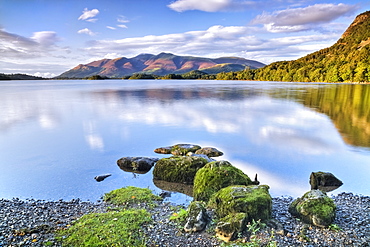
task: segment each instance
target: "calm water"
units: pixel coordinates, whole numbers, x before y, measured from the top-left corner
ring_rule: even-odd
[[[151,172],[144,174],[135,174],[121,171],[116,164],[116,159],[126,156],[168,157],[153,153],[154,148],[180,143],[189,143],[215,147],[224,152],[224,156],[216,158],[227,160],[253,178],[256,172],[261,183],[269,185],[272,196],[288,195],[299,196],[310,189],[308,180],[311,171],[330,171],[345,183],[340,189],[331,193],[335,194],[344,191],[370,195],[370,112],[370,90],[368,85],[301,84],[293,83],[220,81],[112,81],[24,81],[0,82],[0,198],[30,198],[51,200],[79,198],[94,201],[111,190],[130,185],[162,191],[154,185]],[[94,180],[94,176],[111,172],[111,177],[99,183]],[[176,201],[190,201],[190,197],[177,193],[170,199]]]

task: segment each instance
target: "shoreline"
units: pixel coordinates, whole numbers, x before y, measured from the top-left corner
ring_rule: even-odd
[[[275,241],[278,246],[370,246],[370,196],[356,195],[352,193],[341,193],[332,197],[337,206],[336,217],[333,223],[338,229],[321,228],[307,225],[292,217],[288,211],[288,206],[294,198],[285,196],[274,197],[272,216],[276,225],[267,224],[266,229],[261,230],[258,235],[262,242],[269,239]],[[55,238],[55,231],[68,227],[84,214],[105,212],[111,205],[104,202],[84,202],[78,199],[74,199],[70,201],[50,201],[30,199],[30,200],[14,199],[0,199],[0,216],[3,220],[0,224],[0,246],[62,246]],[[152,215],[153,222],[142,227],[147,236],[146,242],[147,246],[219,246],[222,242],[214,237],[212,226],[200,233],[186,233],[174,222],[169,220],[170,216],[178,210],[181,205],[177,205],[170,202],[157,202],[154,208],[146,207],[146,205],[138,205],[134,207],[145,207]],[[239,242],[248,237],[245,233],[240,236]],[[275,233],[271,235],[273,229]]]

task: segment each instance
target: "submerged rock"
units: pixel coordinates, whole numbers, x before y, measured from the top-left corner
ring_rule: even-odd
[[[209,157],[218,157],[223,155],[223,152],[220,151],[215,148],[211,147],[204,147],[200,149],[199,149],[194,153],[197,154],[203,154],[208,156]]]
[[[186,144],[176,144],[176,145],[165,147],[156,148],[154,151],[155,153],[164,154],[170,154],[178,156],[185,155],[190,152],[195,152],[202,147],[198,146],[200,145]]]
[[[120,168],[121,169],[127,172],[144,173],[148,172],[154,165],[159,159],[158,158],[140,157],[124,157],[118,160],[117,159],[117,164]]]
[[[232,185],[251,185],[252,183],[249,177],[240,170],[227,161],[214,161],[206,165],[197,172],[194,179],[194,190],[193,192],[194,200],[203,201],[208,201],[211,196],[222,188]]]
[[[245,213],[245,219],[247,223],[253,220],[257,221],[258,220],[266,221],[271,218],[272,208],[272,199],[269,193],[269,186],[265,185],[257,185],[245,186],[239,185],[241,186],[231,186],[224,188],[220,190],[212,196],[208,204],[209,207],[214,209],[218,217],[222,218],[232,214],[239,213]]]
[[[106,178],[112,175],[113,174],[102,174],[104,175],[99,175],[94,177],[94,178],[97,182],[101,182],[102,181]]]
[[[318,189],[325,192],[329,192],[334,190],[338,188],[343,185],[343,182],[337,178],[331,173],[327,172],[312,172],[310,176],[310,180],[311,190],[316,190]]]
[[[172,156],[172,157],[160,159],[156,164],[154,168],[153,173],[154,179],[167,181],[168,182],[182,183],[189,184],[193,184],[194,177],[198,170],[207,164],[208,162],[207,160],[201,157],[193,156]]]
[[[289,207],[289,211],[293,216],[297,217],[306,223],[315,225],[321,227],[325,227],[330,225],[334,220],[336,212],[336,207],[333,200],[326,195],[326,193],[320,190],[311,190],[303,195],[301,198],[298,198],[291,203]]]
[[[171,192],[178,192],[187,195],[191,197],[193,196],[193,185],[189,184],[179,183],[169,182],[161,180],[153,179],[153,182],[155,186],[163,190]]]
[[[196,201],[192,201],[188,208],[188,214],[187,221],[184,227],[185,232],[198,232],[204,230],[209,220],[209,216],[208,216],[206,211],[204,202]]]

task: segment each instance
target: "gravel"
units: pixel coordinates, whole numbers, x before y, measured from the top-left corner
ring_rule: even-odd
[[[263,243],[274,241],[280,246],[370,246],[370,197],[357,195],[350,193],[342,193],[336,196],[332,196],[337,206],[336,218],[334,223],[337,229],[322,228],[308,225],[303,223],[290,215],[287,208],[294,198],[290,197],[283,197],[273,198],[273,219],[265,228],[258,232],[257,237]],[[101,202],[83,202],[79,200],[65,201],[61,200],[52,202],[37,200],[20,200],[15,198],[11,200],[0,199],[0,243],[0,247],[13,246],[61,246],[55,239],[55,231],[67,227],[84,214],[95,212],[104,212],[109,205]],[[147,246],[151,247],[158,246],[185,246],[220,246],[222,242],[214,237],[214,224],[210,224],[205,231],[198,233],[185,233],[180,225],[174,221],[168,219],[174,212],[178,212],[182,205],[174,205],[168,202],[159,202],[155,208],[146,207],[152,214],[153,222],[142,227],[147,236]],[[239,241],[248,241],[248,232],[239,235]]]

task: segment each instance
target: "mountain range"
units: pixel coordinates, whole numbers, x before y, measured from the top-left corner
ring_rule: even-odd
[[[157,55],[147,54],[141,54],[135,57],[131,58],[122,57],[114,59],[103,59],[86,64],[81,64],[61,74],[56,78],[83,78],[98,75],[113,78],[120,78],[139,73],[152,74],[160,76],[171,74],[183,74],[194,70],[198,70],[210,74],[216,74],[222,72],[240,71],[246,69],[246,68],[255,69],[265,66],[265,64],[252,60],[236,57],[231,57],[211,58],[187,56],[179,56],[169,53],[161,53]]]

